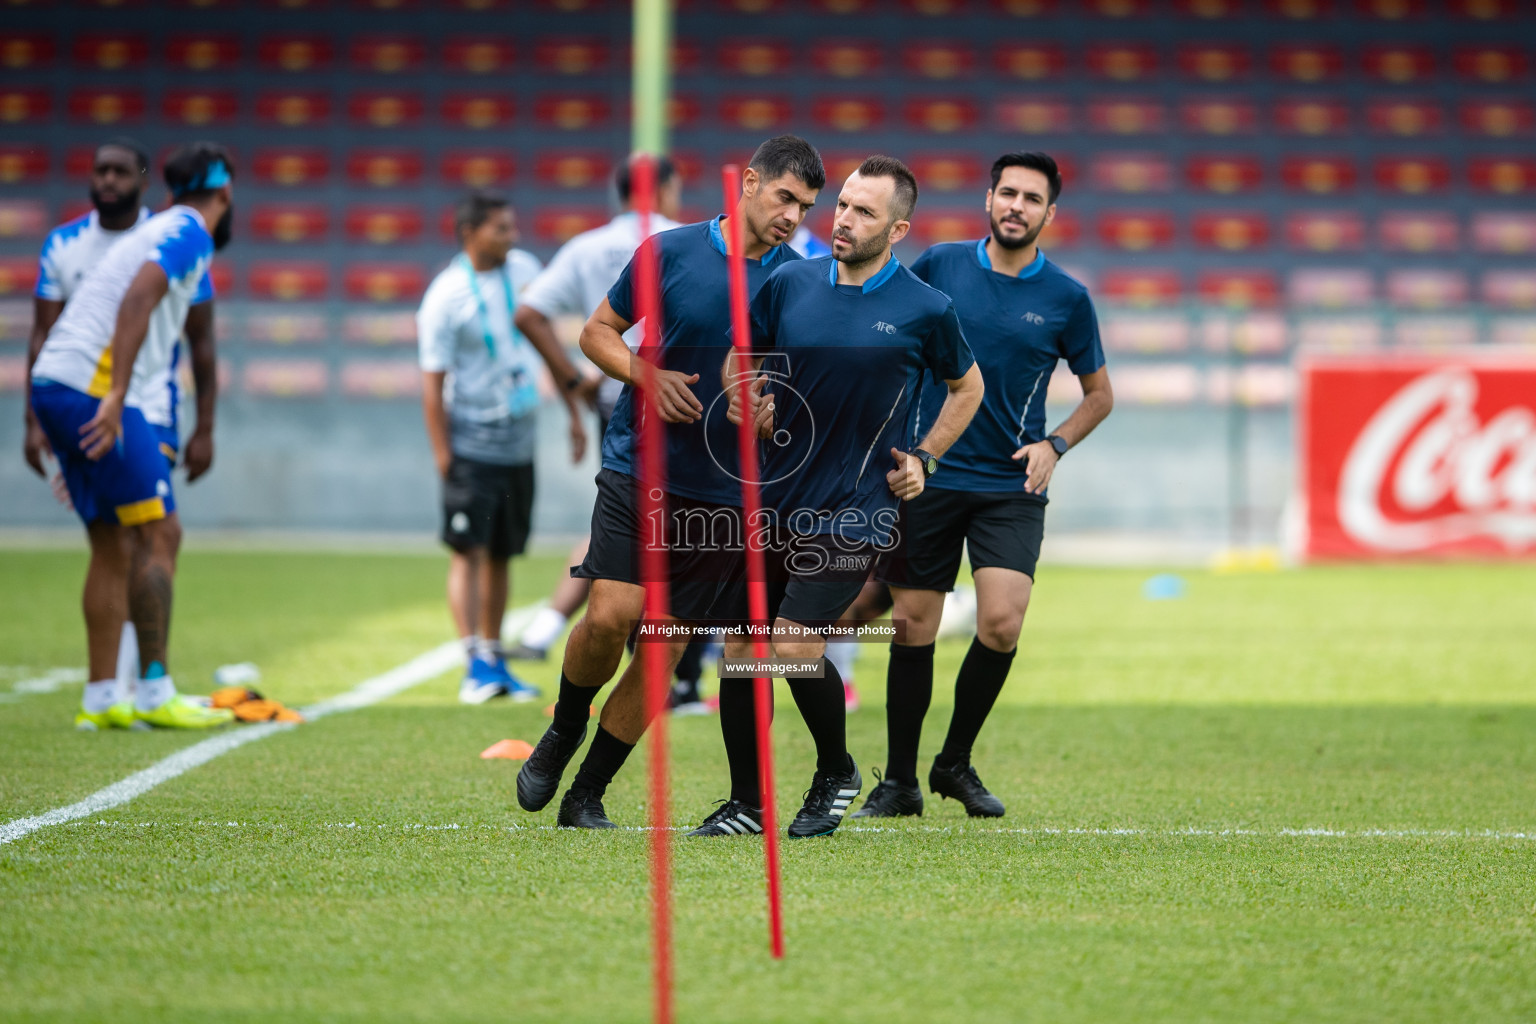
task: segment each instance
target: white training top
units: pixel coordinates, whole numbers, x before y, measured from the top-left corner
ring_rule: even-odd
[[[522,302],[548,316],[572,315],[589,316],[600,306],[612,286],[631,259],[641,240],[638,214],[627,212],[615,217],[607,224],[580,234],[567,241],[521,297]],[[599,390],[599,406],[609,416],[623,386],[621,382],[605,375]],[[648,225],[651,234],[679,227],[679,223],[652,213]],[[638,350],[642,340],[638,324],[623,336],[632,351]]]
[[[110,247],[129,232],[144,224],[152,216],[148,208],[141,208],[135,227],[121,231],[108,231],[101,226],[96,210],[55,227],[46,238],[40,255],[35,297],[52,301],[68,302],[89,272],[97,265]],[[157,425],[171,427],[175,425],[176,408],[179,397],[175,371],[178,360],[174,349],[172,359],[158,380],[150,379],[145,386],[145,403],[139,406],[148,421]],[[190,304],[196,305],[214,298],[211,282],[205,272]],[[156,401],[149,397],[158,390],[163,396]]]
[[[146,263],[157,263],[167,275],[168,291],[152,312],[146,337],[134,365],[126,403],[141,410],[151,422],[171,423],[167,382],[190,304],[206,278],[213,254],[213,243],[200,212],[178,204],[146,220],[114,241],[83,277],[50,332],[33,369],[33,379],[46,379],[101,398],[110,390],[112,373],[111,342],[120,306],[134,278]],[[164,418],[151,419],[151,411]]]

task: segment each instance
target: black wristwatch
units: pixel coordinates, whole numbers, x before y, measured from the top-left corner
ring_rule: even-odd
[[[919,460],[923,470],[925,478],[931,477],[937,470],[939,463],[938,458],[925,450],[918,448],[909,453]]]
[[[1058,459],[1065,455],[1069,447],[1068,443],[1061,437],[1056,434],[1052,434],[1045,439],[1050,443],[1054,450]]]

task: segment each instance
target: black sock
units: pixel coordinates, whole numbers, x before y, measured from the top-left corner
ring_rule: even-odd
[[[756,808],[763,807],[760,793],[755,696],[755,681],[743,680],[723,680],[719,692],[720,704],[719,709],[721,729],[728,761],[731,783],[730,798]]]
[[[791,678],[787,680],[791,693],[816,745],[818,771],[843,771],[847,769],[848,757],[846,742],[846,706],[842,680],[831,660],[823,659],[825,667],[824,678]]]
[[[590,716],[592,704],[601,687],[583,687],[575,684],[562,672],[559,683],[559,692],[553,712],[554,724],[560,727],[562,731],[580,731],[585,725]]]
[[[1002,652],[994,651],[982,644],[978,637],[974,639],[962,664],[956,683],[954,713],[941,753],[935,760],[937,766],[950,767],[958,763],[969,763],[972,747],[1005,682],[1016,651]]]
[[[570,789],[589,792],[599,796],[603,795],[618,770],[623,766],[634,746],[620,740],[600,725]]]
[[[890,649],[887,682],[887,714],[888,756],[885,777],[899,781],[916,783],[920,739],[923,722],[931,702],[933,687],[933,664],[935,645],[907,646],[892,643]]]
[[[702,674],[702,656],[706,645],[704,641],[695,639],[688,644],[674,671],[675,677],[679,682],[691,684],[691,688],[695,691]]]

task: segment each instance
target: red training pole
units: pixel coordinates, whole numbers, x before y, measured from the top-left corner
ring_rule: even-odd
[[[666,702],[669,672],[666,641],[653,638],[640,644],[646,680],[645,702],[650,731],[650,773],[654,1020],[659,1024],[673,1024],[670,836],[668,806],[668,760]],[[645,582],[644,621],[655,624],[666,620],[669,608],[664,494],[666,457],[664,431],[648,392],[649,379],[641,379],[635,413],[640,419],[641,472],[639,478],[642,533],[652,528],[658,535],[642,538],[642,566]],[[633,170],[633,193],[642,239],[636,264],[637,313],[644,323],[639,365],[642,371],[660,367],[660,295],[658,269],[649,227],[655,192],[654,164],[648,154],[635,159]]]
[[[784,947],[771,723],[773,698],[771,679],[761,676],[754,679],[760,793],[762,804],[771,953],[774,958],[783,959]],[[746,413],[746,389],[750,381],[750,336],[745,263],[740,217],[735,214],[742,181],[739,166],[729,163],[722,168],[724,209],[730,212],[726,221],[730,294],[735,372],[731,376],[741,382],[743,409]],[[754,624],[766,623],[768,612],[763,551],[751,543],[752,527],[761,509],[756,428],[745,414],[739,430],[740,475],[742,486],[749,619]],[[759,659],[769,657],[767,635],[753,632],[752,655]]]

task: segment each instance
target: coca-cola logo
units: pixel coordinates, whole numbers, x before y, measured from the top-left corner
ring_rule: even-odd
[[[1516,551],[1536,544],[1536,412],[1524,405],[1508,405],[1483,422],[1477,408],[1479,381],[1467,368],[1448,368],[1418,376],[1384,403],[1364,426],[1348,452],[1340,475],[1337,511],[1342,528],[1357,542],[1374,548],[1406,552],[1455,544],[1478,538],[1491,538]]]

